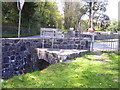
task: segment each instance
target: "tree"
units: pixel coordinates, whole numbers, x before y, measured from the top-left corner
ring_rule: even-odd
[[[120,21],[114,21],[114,22],[110,24],[111,25],[107,27],[106,30],[109,31],[116,32],[120,31]]]
[[[31,25],[35,25],[33,24],[34,18],[35,8],[37,8],[39,6],[35,4],[37,3],[31,2],[25,2],[22,12],[22,25],[23,27],[27,27],[28,29],[29,34],[30,32]]]
[[[12,25],[17,27],[18,25],[18,14],[19,12],[17,7],[17,3],[15,2],[3,2],[2,5],[2,13],[3,11],[2,20],[3,24]],[[21,27],[28,27],[28,29],[30,29],[30,25],[32,20],[33,20],[33,16],[35,12],[35,8],[37,7],[35,3],[33,2],[25,2],[24,6],[22,10],[22,17],[21,15],[22,18]]]
[[[94,16],[94,18],[92,18],[96,21],[93,21],[93,25],[97,27],[95,28],[98,28],[102,30],[105,30],[110,24],[110,17],[109,19],[108,15],[102,14],[98,16]]]
[[[80,8],[82,7],[82,3],[81,2],[77,3],[79,2],[65,2],[64,13],[64,18],[65,22],[64,25],[65,29],[69,29],[71,27],[75,28],[73,29],[78,29],[78,25],[79,26],[82,15],[84,15],[85,12],[84,9]]]
[[[63,19],[61,15],[58,11],[58,10],[57,6],[55,2],[48,2],[44,0],[43,2],[25,2],[24,6],[22,10],[21,21],[21,29],[22,33],[30,33],[39,32],[40,27],[47,27],[62,28],[62,21]],[[3,9],[2,7],[3,14],[2,18],[3,18],[2,22],[8,25],[8,24],[12,26],[13,25],[17,27],[18,25],[18,14],[17,3],[15,2],[4,2],[2,3]],[[16,34],[16,32],[18,30],[14,30]],[[22,27],[25,27],[23,30]],[[26,29],[27,27],[27,31]]]
[[[2,21],[4,25],[4,23],[6,24],[10,23],[8,24],[13,24],[17,25],[17,24],[18,20],[17,22],[18,18],[17,20],[18,16],[18,11],[16,6],[17,6],[15,2],[2,2]]]
[[[86,8],[84,8],[86,11],[86,13],[89,17],[89,24],[88,22],[90,28],[91,27],[97,25],[100,27],[104,28],[103,29],[107,27],[109,24],[109,17],[103,13],[106,11],[107,2],[105,2],[99,1],[101,2],[97,1],[88,1],[90,2],[86,2],[84,6]],[[96,24],[92,21],[96,20]]]
[[[48,27],[61,28],[62,26],[62,17],[58,11],[58,10],[57,6],[55,2],[39,2],[38,4],[37,2],[38,8],[36,8],[36,13],[35,14],[36,18],[35,16],[36,20],[37,22],[38,20],[38,24],[39,23],[41,27]]]

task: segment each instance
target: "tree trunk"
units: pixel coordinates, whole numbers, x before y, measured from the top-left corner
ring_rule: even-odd
[[[90,6],[89,17],[89,27],[91,27],[91,23],[92,11],[92,2],[90,2]]]
[[[30,26],[30,22],[29,21],[28,33],[32,32],[31,31],[30,28],[31,30]]]
[[[30,18],[28,21],[28,33],[32,32],[31,31],[30,28],[31,30],[30,25]]]

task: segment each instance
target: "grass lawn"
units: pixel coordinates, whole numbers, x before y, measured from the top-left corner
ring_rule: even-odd
[[[3,35],[0,34],[1,37],[4,38],[9,38],[14,37],[18,37],[18,35],[16,34],[1,34]],[[30,34],[21,34],[20,37],[31,36],[40,35],[36,33],[32,33]]]
[[[1,34],[2,38],[9,38],[14,37],[18,37],[18,35],[16,34],[2,34],[2,36]],[[20,36],[25,36],[30,35],[28,34],[26,35],[22,35]]]
[[[4,88],[118,88],[118,56],[120,59],[120,56],[117,54],[103,54],[99,57],[104,57],[102,58],[97,58],[93,55],[95,54],[89,53],[91,54],[87,54],[82,57],[76,59],[75,61],[67,63],[59,63],[52,65],[51,65],[47,68],[41,71],[37,71],[32,73],[28,73],[23,75],[13,77],[13,78],[6,80],[1,80],[3,89]]]
[[[106,39],[102,40],[95,40],[95,42],[107,41],[117,41],[119,39]]]

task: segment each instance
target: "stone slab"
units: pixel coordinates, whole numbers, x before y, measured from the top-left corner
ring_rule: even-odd
[[[50,63],[51,61],[53,61],[53,58],[57,57],[57,61],[56,62],[63,62],[64,60],[66,60],[66,59],[72,59],[78,57],[84,54],[83,54],[88,52],[88,50],[76,50],[76,49],[41,49],[41,48],[36,48],[38,54],[38,59],[43,59]],[[52,57],[48,59],[46,56],[46,55],[51,54],[52,55]],[[55,54],[55,55],[52,55],[52,54]],[[41,53],[40,55],[39,53]],[[43,56],[41,57],[41,56]],[[42,54],[42,55],[41,55]],[[52,64],[52,63],[51,63]]]

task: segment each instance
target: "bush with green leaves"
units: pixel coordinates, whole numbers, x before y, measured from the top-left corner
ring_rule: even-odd
[[[117,21],[114,22],[109,26],[106,28],[106,31],[111,31],[115,32],[120,31],[120,20],[119,22]]]

